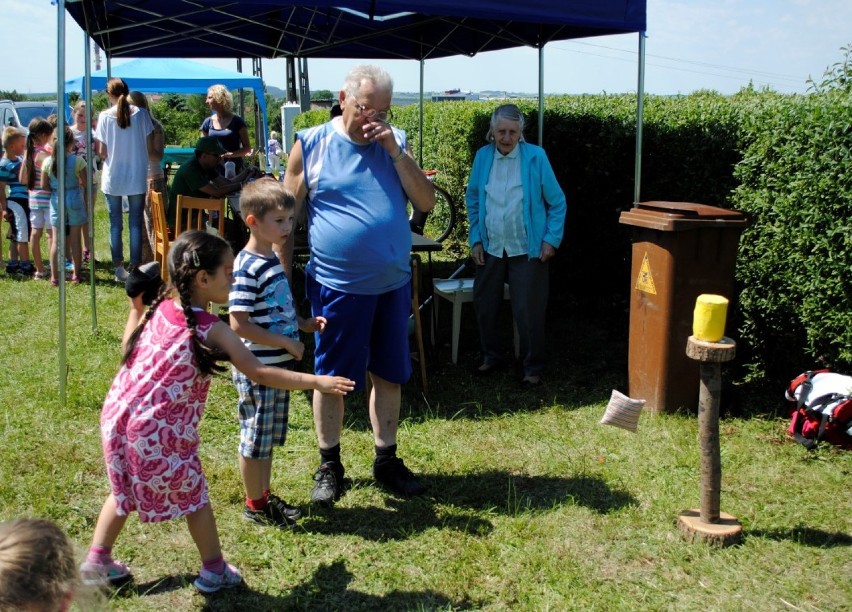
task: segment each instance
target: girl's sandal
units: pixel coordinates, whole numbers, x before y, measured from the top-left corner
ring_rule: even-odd
[[[46,279],[50,276],[48,272],[44,271],[42,272],[35,272],[33,276],[34,279]]]

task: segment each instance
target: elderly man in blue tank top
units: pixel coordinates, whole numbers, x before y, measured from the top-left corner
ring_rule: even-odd
[[[388,124],[393,88],[391,75],[377,66],[357,66],[348,74],[338,99],[343,114],[324,124],[300,132],[288,159],[285,184],[295,195],[299,206],[307,206],[310,258],[306,270],[306,288],[314,316],[324,316],[328,322],[323,334],[316,334],[315,373],[347,376],[356,381],[356,389],[364,388],[367,375],[371,380],[369,409],[375,444],[374,477],[380,486],[407,497],[424,493],[426,489],[396,455],[401,386],[412,375],[407,330],[411,295],[409,258],[411,239],[406,210],[407,200],[417,209],[427,213],[435,205],[434,189],[409,153],[405,133]],[[339,451],[344,409],[343,397],[315,392],[313,398],[314,419],[321,458],[311,496],[312,503],[330,505],[340,496],[344,473]],[[282,252],[286,267],[292,260],[292,236]]]

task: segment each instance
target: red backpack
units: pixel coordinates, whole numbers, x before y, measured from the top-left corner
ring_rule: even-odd
[[[785,396],[791,403],[789,432],[794,439],[811,451],[822,440],[852,451],[852,377],[829,372],[828,370],[817,370],[803,373],[791,381],[786,390]]]

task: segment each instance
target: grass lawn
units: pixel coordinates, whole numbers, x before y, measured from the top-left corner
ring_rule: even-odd
[[[377,490],[370,477],[372,439],[362,394],[348,397],[342,455],[352,487],[331,511],[308,507],[311,478],[318,461],[308,393],[293,393],[288,443],[273,462],[274,489],[290,502],[301,505],[306,515],[292,532],[258,527],[241,519],[243,495],[237,465],[236,393],[227,375],[214,380],[201,429],[203,459],[226,557],[243,571],[246,587],[204,598],[190,586],[200,564],[183,520],[144,526],[133,516],[116,544],[115,555],[132,566],[136,582],[109,597],[108,608],[120,610],[481,610],[849,610],[852,606],[852,454],[824,446],[812,453],[786,439],[785,422],[777,417],[782,389],[747,397],[740,408],[749,418],[727,416],[721,423],[723,472],[722,510],[736,516],[745,528],[742,545],[722,550],[685,542],[675,527],[679,512],[699,506],[697,425],[694,415],[642,415],[637,435],[598,424],[612,388],[626,391],[626,333],[624,324],[578,311],[567,297],[551,303],[553,362],[544,386],[533,392],[518,390],[512,371],[481,380],[468,374],[476,362],[476,334],[470,310],[465,310],[459,366],[449,363],[448,333],[442,335],[428,399],[420,394],[416,376],[404,389],[399,453],[430,489],[429,497],[401,500]],[[0,272],[3,331],[0,335],[0,400],[3,406],[0,519],[34,515],[54,519],[85,551],[107,488],[98,431],[100,405],[117,368],[127,301],[105,262],[97,267],[97,332],[93,334],[88,285],[67,287],[68,394],[65,407],[58,402],[58,291],[45,281],[15,280]],[[97,258],[108,260],[106,214],[99,205]],[[441,329],[449,329],[449,308],[441,308]]]

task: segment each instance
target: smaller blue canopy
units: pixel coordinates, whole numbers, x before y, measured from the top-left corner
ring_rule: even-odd
[[[244,88],[253,90],[263,118],[263,140],[255,144],[255,149],[264,151],[268,139],[267,112],[263,83],[260,77],[227,70],[185,59],[171,58],[140,58],[113,67],[109,78],[106,69],[96,71],[91,74],[91,85],[94,90],[104,90],[110,77],[120,77],[126,81],[130,89],[147,92],[191,94],[196,93],[206,93],[209,87],[215,84],[221,84],[232,90]],[[83,92],[84,76],[65,81],[66,96],[68,91],[76,91]]]

